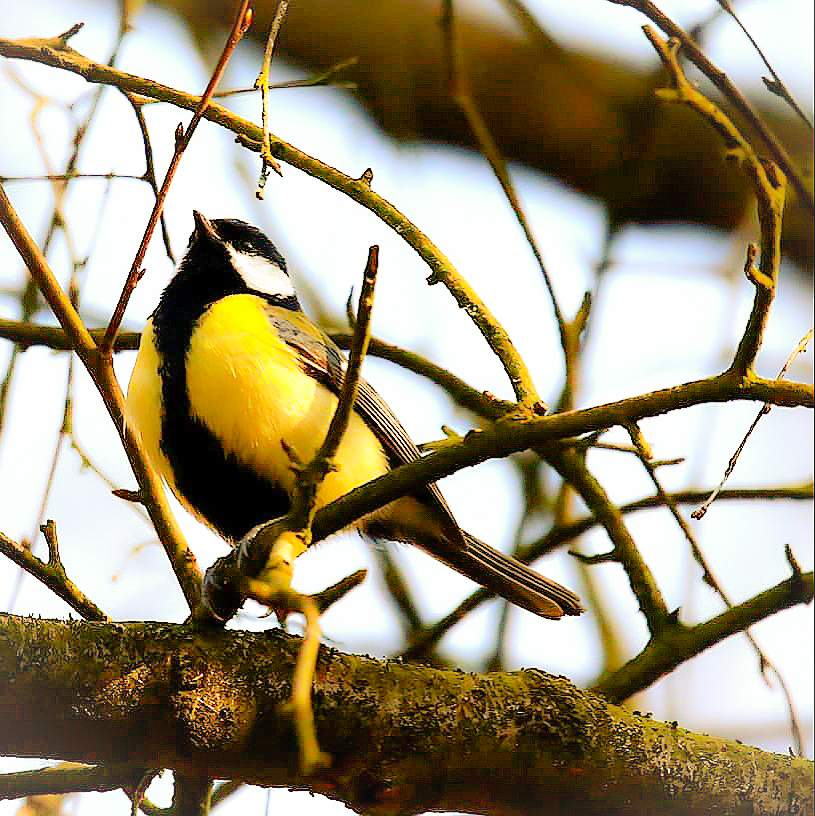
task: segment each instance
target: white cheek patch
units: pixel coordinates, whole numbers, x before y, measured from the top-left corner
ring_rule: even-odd
[[[243,279],[249,288],[276,298],[286,298],[296,295],[295,290],[289,277],[284,270],[268,259],[258,255],[239,252],[233,246],[226,244],[234,268]]]

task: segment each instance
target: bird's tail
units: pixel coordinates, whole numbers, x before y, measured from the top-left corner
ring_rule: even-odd
[[[521,607],[547,618],[557,619],[565,615],[578,615],[583,612],[578,596],[569,589],[542,575],[516,558],[507,555],[463,531],[465,547],[459,550],[462,566],[451,563],[454,568],[462,572],[492,591]]]
[[[583,610],[578,597],[570,590],[542,575],[514,557],[505,554],[459,528],[449,511],[439,520],[439,513],[428,514],[426,504],[409,497],[391,505],[391,512],[378,516],[369,517],[362,528],[363,533],[372,538],[411,543],[492,592],[521,607],[546,618],[558,619],[565,615],[579,615]],[[402,512],[395,512],[392,508],[400,503]],[[443,502],[439,494],[438,501]]]
[[[565,615],[579,615],[583,610],[577,595],[567,588],[540,574],[524,563],[499,551],[468,533],[461,531],[463,542],[448,543],[442,548],[437,537],[431,547],[425,547],[421,541],[414,542],[448,565],[496,594],[521,607],[546,618],[558,619]]]

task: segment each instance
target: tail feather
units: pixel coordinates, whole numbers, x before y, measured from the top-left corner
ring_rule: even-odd
[[[451,516],[443,528],[435,521],[423,524],[427,517],[420,504],[414,500],[413,512],[369,518],[363,528],[364,534],[373,538],[411,543],[492,592],[521,607],[546,618],[558,619],[565,615],[579,615],[583,610],[578,597],[570,590],[540,574],[524,563],[499,551],[459,528]]]
[[[579,615],[583,610],[577,595],[565,587],[537,572],[522,562],[497,550],[464,531],[465,548],[459,550],[462,561],[461,566],[451,563],[450,565],[512,602],[544,617],[556,619],[564,615]]]
[[[583,611],[578,596],[568,589],[537,572],[522,562],[499,551],[464,531],[460,531],[461,539],[454,543],[437,536],[432,541],[423,541],[416,536],[412,542],[460,573],[505,599],[540,616],[551,619],[558,619],[565,615],[580,615]]]

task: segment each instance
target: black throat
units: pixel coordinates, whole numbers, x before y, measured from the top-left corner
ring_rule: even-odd
[[[152,316],[155,341],[160,361],[159,369],[162,391],[161,449],[171,464],[177,489],[191,506],[218,532],[227,539],[238,541],[256,525],[283,515],[289,510],[289,499],[285,489],[263,478],[232,454],[227,454],[214,434],[201,420],[192,415],[187,383],[186,361],[192,336],[199,322],[211,305],[226,296],[250,292],[242,278],[233,270],[225,247],[215,244],[198,253],[194,244],[181,263],[175,276],[165,289]]]

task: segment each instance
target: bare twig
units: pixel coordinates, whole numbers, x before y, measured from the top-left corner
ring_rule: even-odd
[[[142,108],[144,103],[133,94],[125,93],[123,94],[132,107],[142,138],[145,161],[145,171],[142,177],[150,186],[156,199],[158,198],[159,190],[157,181],[151,140]],[[162,233],[162,238],[167,256],[171,262],[175,264],[175,258],[172,250],[164,212],[162,211],[159,217]]]
[[[727,75],[713,64],[687,34],[680,27],[664,14],[649,0],[608,0],[610,2],[636,9],[653,21],[666,35],[677,40],[681,45],[684,53],[691,61],[715,86],[749,123],[755,130],[768,149],[773,159],[780,167],[788,178],[802,202],[811,214],[815,214],[815,199],[811,190],[783,146],[765,124],[758,113],[744,96],[740,94]]]
[[[373,553],[378,563],[389,597],[397,611],[408,641],[412,640],[423,628],[420,613],[405,575],[394,558],[390,549],[386,546],[377,546],[373,548]]]
[[[242,0],[226,43],[215,69],[186,129],[179,126],[176,132],[175,150],[163,182],[159,190],[140,245],[132,264],[118,302],[108,325],[105,336],[99,347],[101,355],[110,354],[131,295],[142,273],[141,265],[148,245],[163,210],[165,200],[181,158],[210,102],[231,55],[240,40],[247,31],[252,19],[252,12],[249,6],[249,0]]]
[[[317,489],[332,467],[332,462],[350,420],[356,398],[363,363],[370,338],[370,321],[373,305],[374,286],[378,269],[379,246],[371,246],[363,278],[354,334],[338,404],[321,447],[298,481],[298,488],[292,502],[292,513],[310,525],[315,504]],[[303,511],[308,505],[308,513]]]
[[[50,520],[43,528],[49,550],[49,558],[47,563],[35,557],[29,549],[0,533],[0,551],[27,573],[38,579],[86,620],[104,621],[108,620],[108,616],[68,578],[59,556],[55,524]]]
[[[365,579],[368,572],[364,569],[360,569],[323,590],[311,596],[317,607],[318,612],[321,614],[343,597],[350,591],[361,584]]]
[[[813,124],[795,100],[790,92],[768,60],[756,41],[737,15],[728,0],[716,0],[724,12],[731,16],[747,38],[771,74],[772,78],[762,77],[763,82],[769,91],[784,100],[809,129],[813,131]]]
[[[683,533],[690,546],[694,559],[702,570],[704,582],[717,593],[728,609],[734,605],[723,587],[713,573],[688,523],[680,512],[677,505],[668,495],[662,486],[650,457],[641,453],[640,458],[643,465],[650,477],[659,497],[670,511]],[[779,670],[765,655],[749,629],[745,629],[744,633],[758,657],[762,675],[766,678],[766,671],[771,671],[778,679],[785,697],[790,717],[792,736],[796,745],[797,753],[801,755],[803,748],[802,734],[794,706],[785,681]],[[644,439],[638,425],[634,424],[630,429],[633,441],[637,435]],[[639,448],[639,443],[634,444]]]
[[[566,361],[567,382],[571,383],[574,372],[576,346],[572,331],[560,308],[555,291],[541,254],[509,175],[506,164],[492,135],[472,96],[463,68],[454,22],[453,0],[443,0],[440,20],[443,36],[444,51],[451,96],[466,118],[481,152],[489,163],[522,229],[539,267],[552,304]],[[532,391],[524,396],[524,400],[529,406],[541,400],[536,393]]]
[[[568,484],[575,490],[606,531],[614,547],[608,557],[619,562],[625,571],[632,591],[637,600],[652,636],[657,634],[669,624],[669,612],[650,567],[640,553],[632,536],[625,524],[622,513],[610,500],[599,481],[585,467],[584,458],[572,451],[564,451],[549,457],[548,461]]]
[[[497,419],[517,409],[515,403],[500,399],[489,393],[477,390],[444,368],[412,352],[375,338],[370,339],[368,354],[389,361],[423,377],[439,386],[460,406],[482,417],[489,419]],[[348,348],[352,336],[349,332],[337,331],[328,333],[334,341],[343,348]],[[3,329],[3,322],[0,318],[0,335]]]
[[[0,176],[0,183],[17,182],[46,181],[56,181],[60,182],[78,179],[91,179],[104,180],[123,179],[143,181],[145,180],[144,176],[132,174],[126,174],[110,172],[106,173],[52,173],[33,175]]]
[[[333,466],[333,460],[352,415],[363,362],[369,339],[374,288],[378,265],[378,246],[371,246],[362,284],[354,336],[338,403],[322,445],[298,478],[286,524],[298,537],[303,536],[303,543],[306,547],[310,542],[310,529],[319,487]],[[301,761],[304,772],[309,773],[326,764],[329,758],[319,750],[311,705],[311,687],[319,646],[319,622],[320,608],[313,598],[294,593],[294,598],[287,587],[282,597],[285,602],[304,614],[306,621],[304,639],[299,651],[292,688],[291,702],[301,748]],[[266,599],[253,592],[252,597],[267,603],[280,603],[280,594],[270,574],[279,568],[267,565],[260,578],[274,587],[274,592]],[[348,590],[356,584],[350,583]]]
[[[734,377],[745,378],[749,376],[762,342],[764,329],[776,289],[781,257],[781,229],[787,179],[774,163],[762,161],[751,145],[722,110],[698,91],[685,77],[678,60],[679,49],[687,47],[678,39],[671,39],[666,43],[648,26],[643,26],[645,34],[658,53],[672,80],[673,88],[658,90],[658,95],[662,100],[687,104],[706,118],[722,137],[729,157],[740,161],[752,185],[756,196],[761,235],[760,267],[755,271],[751,262],[757,250],[748,248],[746,272],[756,291],[752,310],[729,371]]]
[[[350,57],[336,63],[325,70],[304,79],[292,80],[276,83],[269,83],[268,90],[275,90],[312,87],[328,85],[350,89],[358,87],[355,82],[335,79],[337,74],[358,63],[358,57]],[[219,99],[241,94],[253,93],[257,91],[258,87],[254,85],[251,87],[230,89],[216,92],[213,98]]]
[[[694,519],[699,520],[703,518],[709,508],[719,495],[733,471],[740,456],[750,436],[763,416],[770,412],[772,407],[770,403],[765,403],[753,421],[729,462],[721,481],[700,507],[691,514]],[[789,356],[778,375],[779,381],[784,378],[789,367],[799,354],[804,353],[813,336],[813,330],[809,330],[801,340],[796,348]]]
[[[255,87],[260,89],[262,101],[262,125],[263,141],[261,149],[262,166],[256,190],[256,198],[262,199],[270,168],[282,177],[282,171],[279,164],[272,154],[270,148],[269,115],[268,111],[269,103],[269,75],[274,48],[279,31],[288,9],[288,0],[280,0],[267,39],[261,71],[255,81]]]

